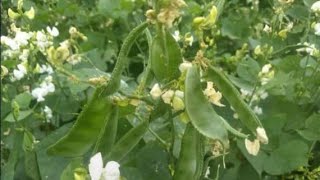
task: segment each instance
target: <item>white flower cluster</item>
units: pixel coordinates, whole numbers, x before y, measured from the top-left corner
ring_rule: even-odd
[[[319,14],[320,14],[320,1],[317,1],[313,3],[311,7],[312,12]]]
[[[315,33],[315,35],[320,36],[320,23],[318,23],[314,24],[314,28],[313,26]]]
[[[53,117],[51,108],[50,108],[47,106],[45,106],[43,111],[45,114],[45,116],[48,123],[52,117]]]
[[[179,90],[174,91],[172,90],[167,90],[163,92],[160,88],[159,84],[157,83],[156,83],[151,90],[150,93],[153,99],[157,99],[158,97],[159,99],[160,95],[164,103],[171,105],[175,111],[183,110],[185,107],[183,100],[184,96],[184,92],[183,92]]]
[[[263,66],[261,72],[260,70],[259,75],[261,83],[262,86],[268,83],[274,76],[274,70],[270,70],[272,69],[272,65],[271,64],[267,64]]]
[[[89,165],[89,172],[91,179],[92,180],[120,180],[120,172],[119,168],[120,166],[118,162],[113,161],[109,161],[106,165],[107,166],[103,167],[103,161],[102,156],[100,152],[99,152],[92,157],[91,157]]]
[[[27,73],[27,70],[25,66],[25,63],[21,63],[17,65],[17,69],[14,69],[13,71],[14,79],[12,80],[19,80],[23,78]]]
[[[260,127],[259,126],[256,130],[257,136],[255,140],[253,141],[248,140],[250,139],[245,139],[245,146],[249,154],[256,156],[258,154],[260,147],[260,142],[264,144],[268,144],[268,138],[264,128]]]
[[[207,87],[206,88],[203,92],[207,97],[209,101],[210,102],[215,105],[222,107],[226,106],[222,104],[221,105],[220,99],[221,101],[222,95],[219,91],[216,91],[213,87],[213,82],[208,81],[207,83]]]
[[[51,93],[55,91],[55,87],[53,83],[52,82],[52,75],[51,77],[50,75],[46,77],[44,81],[40,84],[40,87],[38,87],[34,89],[33,89],[31,93],[33,97],[37,99],[37,102],[41,102],[45,100],[45,98],[44,97],[50,93]]]
[[[307,42],[302,43],[304,44],[299,43],[296,45],[304,45],[307,47],[300,48],[295,51],[300,52],[305,52],[310,55],[313,56],[315,56],[320,53],[320,52],[315,46],[315,44],[311,44]]]

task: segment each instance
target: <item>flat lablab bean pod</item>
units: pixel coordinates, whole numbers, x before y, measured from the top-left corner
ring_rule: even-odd
[[[92,98],[87,105],[86,104],[73,126],[66,135],[59,140],[48,148],[48,154],[65,156],[66,157],[76,157],[84,155],[91,147],[96,141],[100,132],[103,128],[111,112],[112,107],[111,100],[106,96],[101,96],[101,92],[103,89],[103,87],[98,87],[95,91]]]
[[[118,117],[119,111],[119,109],[117,105],[113,105],[110,115],[108,120],[103,128],[103,129],[99,135],[98,139],[95,145],[93,154],[97,154],[95,153],[100,152],[102,153],[102,156],[107,155],[111,150],[114,144],[116,137],[117,133],[118,121],[119,115]]]
[[[199,180],[201,176],[203,162],[204,154],[204,145],[202,135],[195,129],[191,123],[188,123],[182,139],[181,146],[181,148],[178,161],[175,170],[173,180],[185,180],[190,179],[195,180]]]
[[[143,22],[132,30],[128,35],[124,41],[121,47],[117,60],[116,64],[113,70],[109,81],[105,88],[103,93],[109,95],[117,91],[120,87],[121,75],[127,63],[127,58],[126,58],[133,44],[138,36],[143,33],[144,30],[148,27],[148,23],[147,22]]]
[[[139,142],[143,137],[147,131],[148,130],[148,126],[149,124],[147,120],[139,125],[133,128],[122,137],[113,147],[109,155],[104,157],[104,160],[108,160],[119,161],[125,157]]]
[[[185,102],[186,110],[191,122],[196,129],[202,134],[207,137],[212,139],[216,139],[220,141],[225,145],[228,145],[228,134],[223,121],[222,121],[220,116],[215,112],[211,105],[206,98],[203,93],[201,86],[200,76],[196,66],[194,66],[188,69],[186,78],[185,83]]]
[[[179,68],[178,68],[181,62],[182,64],[182,57],[179,45],[177,43],[171,34],[167,31],[161,33],[160,34],[159,32],[153,40],[151,48],[151,68],[156,78],[159,82],[167,82],[176,78],[179,77],[180,73]]]
[[[239,118],[245,126],[255,134],[256,134],[256,131],[257,127],[263,127],[261,123],[258,118],[249,106],[243,101],[239,92],[238,91],[221,71],[215,67],[211,66],[209,66],[208,71],[208,75],[207,79],[214,82],[214,83],[222,94],[227,100],[234,109],[237,114],[238,114]]]

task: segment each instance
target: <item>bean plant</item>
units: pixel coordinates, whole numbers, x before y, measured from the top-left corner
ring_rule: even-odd
[[[97,0],[93,1],[75,0],[48,0],[44,1],[16,0],[3,0],[1,7],[2,12],[1,27],[1,179],[8,180],[20,179],[103,180],[174,180],[291,179],[298,180],[306,179],[315,180],[320,179],[320,1],[312,0],[248,0],[244,1],[234,0]]]

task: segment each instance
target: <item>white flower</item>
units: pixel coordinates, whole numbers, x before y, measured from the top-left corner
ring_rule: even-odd
[[[75,54],[71,56],[66,60],[66,61],[71,64],[74,65],[79,63],[80,61],[81,63],[81,56],[79,54]]]
[[[51,45],[52,45],[52,42],[50,41],[49,40],[44,32],[40,31],[37,31],[36,36],[36,41],[37,39],[36,43],[38,47],[42,52],[46,50],[45,49]]]
[[[45,64],[41,65],[39,69],[39,73],[45,73],[52,74],[53,72],[53,70],[51,66],[49,65],[43,65]]]
[[[56,37],[59,35],[59,32],[57,28],[56,27],[52,27],[52,29],[48,26],[47,25],[46,29],[51,36]]]
[[[261,115],[262,113],[262,108],[258,107],[260,106],[255,106],[253,112],[254,110],[254,113],[258,114],[256,115]]]
[[[29,33],[20,31],[18,31],[17,30],[16,35],[14,39],[19,45],[20,46],[24,46],[28,44],[28,40],[33,36],[33,33]]]
[[[263,29],[263,31],[267,33],[271,33],[272,32],[272,28],[266,24]]]
[[[176,32],[175,30],[173,36],[176,41],[178,42],[180,39],[180,33],[177,29]]]
[[[186,34],[185,37],[185,42],[190,46],[192,46],[194,39],[192,35],[190,34]]]
[[[185,107],[184,103],[182,99],[183,98],[181,98],[176,95],[173,97],[173,98],[171,106],[172,106],[175,111],[179,111],[184,109]]]
[[[260,92],[260,98],[262,99],[266,99],[268,96],[268,92],[264,91]]]
[[[288,23],[286,28],[289,32],[293,27],[293,22],[290,22],[289,25]]]
[[[305,52],[311,55],[312,56],[316,55],[316,54],[320,51],[316,49],[315,44],[311,44],[307,42],[305,42],[302,44],[308,47],[306,47],[300,48],[295,51],[300,52]],[[301,43],[298,43],[298,45],[301,45]]]
[[[100,152],[91,157],[89,165],[89,172],[91,179],[92,180],[120,180],[120,172],[119,168],[120,166],[117,162],[113,161],[109,161],[106,165],[104,169],[103,166],[103,161],[101,153]]]
[[[268,144],[268,138],[266,134],[265,129],[261,127],[258,127],[256,130],[257,134],[257,138],[260,142],[264,144]]]
[[[179,90],[176,90],[175,92],[175,96],[179,97],[180,98],[184,98],[184,92]]]
[[[1,36],[1,44],[4,44],[10,47],[10,49],[14,50],[18,50],[19,48],[19,44],[14,40],[6,36]]]
[[[258,139],[255,139],[253,142],[247,139],[245,139],[245,146],[249,154],[256,156],[258,154],[260,147],[260,143]]]
[[[204,177],[207,178],[208,178],[208,177],[210,173],[210,167],[209,165],[207,169]]]
[[[16,79],[19,80],[23,78],[27,73],[27,70],[23,64],[19,64],[17,65],[18,69],[13,70],[13,74]]]
[[[184,72],[191,67],[192,67],[192,63],[187,61],[182,61],[184,62],[180,64],[179,67],[180,72]]]
[[[271,64],[267,64],[263,66],[261,72],[264,74],[268,73],[270,70],[272,66]]]
[[[19,55],[19,59],[24,62],[25,61],[27,61],[29,54],[29,49],[23,49],[22,53]]]
[[[314,25],[315,35],[320,36],[320,23],[317,23]]]
[[[45,100],[44,97],[44,95],[45,97],[47,93],[46,90],[38,87],[38,88],[33,89],[31,93],[33,97],[37,99],[37,102],[41,102]]]
[[[252,92],[247,90],[243,89],[240,88],[241,96],[244,98],[250,95],[251,95]]]
[[[45,114],[47,119],[48,120],[52,118],[52,110],[47,106],[45,106],[44,111]]]
[[[158,83],[156,83],[152,88],[150,92],[151,95],[153,99],[156,99],[161,96],[162,92],[160,88]]]
[[[226,105],[221,104],[220,99],[221,101],[222,95],[219,91],[216,91],[213,87],[213,82],[208,81],[207,84],[207,88],[203,91],[206,96],[207,96],[210,102],[218,106],[223,107]]]
[[[311,9],[312,11],[316,13],[320,13],[320,1],[316,1],[316,2],[312,4]]]
[[[55,91],[55,87],[53,83],[52,82],[52,78],[53,77],[49,76],[40,84],[40,87],[35,88],[31,93],[33,97],[37,99],[38,103],[39,102],[46,100],[44,98],[47,94]]]
[[[174,91],[173,90],[169,90],[167,91],[161,96],[163,100],[166,104],[171,104],[171,101],[174,95]]]

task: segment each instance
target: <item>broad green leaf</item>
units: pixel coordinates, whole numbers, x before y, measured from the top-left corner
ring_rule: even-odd
[[[27,110],[23,111],[19,111],[19,116],[17,120],[18,121],[20,121],[26,118],[32,114],[33,112],[33,110]],[[4,121],[11,122],[15,122],[15,121],[14,117],[12,113],[8,114],[5,118]]]
[[[292,140],[284,144],[281,144],[279,148],[272,152],[269,157],[265,160],[264,165],[264,170],[268,173],[274,175],[278,175],[290,172],[297,168],[302,166],[306,166],[308,163],[308,145],[301,141],[296,140]]]
[[[61,174],[70,161],[70,159],[66,159],[62,157],[50,156],[46,152],[48,147],[52,144],[54,143],[62,137],[69,131],[72,126],[72,123],[70,123],[65,125],[54,131],[46,137],[39,142],[41,143],[36,144],[35,149],[37,153],[39,167],[41,175],[41,179],[59,179]]]
[[[37,158],[37,154],[35,150],[33,149],[31,150],[25,150],[24,156],[25,164],[25,170],[28,176],[32,178],[34,180],[41,180],[40,169],[39,171],[39,166]]]
[[[260,150],[257,156],[252,156],[254,155],[249,154],[245,147],[244,142],[244,140],[237,140],[237,145],[239,149],[240,149],[242,153],[246,158],[255,170],[259,175],[260,177],[262,173],[264,169],[265,158],[266,159],[268,157],[266,153],[264,151]]]
[[[30,93],[29,93],[26,92],[22,93],[18,95],[15,97],[15,101],[19,104],[19,108],[21,109],[25,109],[28,108],[30,103],[32,99],[32,97]]]
[[[258,74],[260,70],[260,66],[259,65],[254,59],[250,58],[245,58],[247,59],[244,59],[238,64],[237,69],[237,73],[239,76],[241,78],[245,80],[254,84],[258,79]]]
[[[67,166],[62,173],[60,177],[60,180],[69,180],[74,179],[74,170],[79,167],[81,167],[82,162],[82,158],[76,158],[72,160]]]
[[[14,143],[13,148],[10,152],[9,158],[7,163],[1,168],[1,179],[6,180],[14,180],[14,178],[16,171],[16,164],[18,163],[21,152],[22,143],[23,141],[23,133],[16,131],[15,130],[14,137]]]
[[[138,168],[141,173],[143,177],[143,179],[162,180],[168,180],[172,179],[169,169],[168,165],[169,155],[165,149],[158,144],[154,142],[150,142],[136,153],[135,158],[136,167]],[[145,162],[155,162],[153,163],[147,163]]]
[[[299,130],[297,130],[300,135],[306,139],[312,141],[320,140],[320,114],[313,114],[307,119],[305,123],[305,127],[303,129]]]

